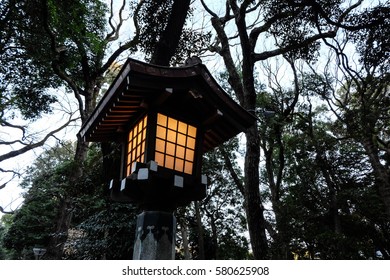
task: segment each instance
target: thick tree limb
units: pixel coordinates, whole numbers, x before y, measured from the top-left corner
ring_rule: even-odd
[[[234,182],[236,186],[242,195],[244,196],[244,186],[238,176],[234,169],[231,161],[227,153],[223,147],[218,148],[221,152],[223,156],[225,163],[225,165],[233,179]]]
[[[298,49],[306,46],[315,42],[320,39],[327,38],[334,38],[336,35],[336,31],[327,31],[329,32],[314,35],[296,44],[278,48],[271,51],[265,51],[261,53],[254,53],[253,57],[255,61],[260,61],[265,60],[269,58],[284,54],[290,51]]]
[[[220,42],[222,46],[218,51],[218,52],[222,57],[224,61],[226,67],[229,74],[229,78],[228,83],[231,85],[239,100],[240,104],[244,104],[244,92],[243,85],[235,64],[232,57],[229,47],[229,40],[224,30],[222,23],[219,18],[212,18],[211,21],[214,28],[217,33]]]
[[[168,21],[167,25],[162,33],[160,38],[157,43],[151,58],[151,63],[159,65],[163,65],[168,66],[171,59],[174,55],[178,46],[185,22],[190,8],[191,0],[174,0],[171,12]]]
[[[288,13],[283,13],[276,15],[269,19],[260,26],[253,28],[250,33],[250,43],[252,47],[253,51],[256,46],[256,43],[259,36],[261,34],[268,31],[272,26],[275,23],[279,20],[288,15]]]

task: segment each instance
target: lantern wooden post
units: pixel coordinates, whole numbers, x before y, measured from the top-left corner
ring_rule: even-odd
[[[152,211],[145,211],[138,215],[137,220],[136,235],[134,247],[133,258],[135,260],[171,260],[175,259],[175,246],[176,224],[176,218],[172,212]]]

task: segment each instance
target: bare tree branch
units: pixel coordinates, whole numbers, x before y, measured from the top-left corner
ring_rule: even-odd
[[[219,147],[219,149],[221,152],[223,156],[225,163],[225,165],[233,179],[234,182],[236,186],[242,195],[244,196],[244,187],[242,183],[234,169],[231,161],[226,151],[223,147]]]
[[[43,139],[37,142],[28,144],[22,148],[12,151],[2,155],[0,155],[0,162],[17,156],[27,152],[31,150],[44,145],[49,138],[66,127],[72,122],[76,121],[79,118],[69,118],[69,120],[61,126],[58,128],[49,132]]]
[[[135,28],[135,34],[133,38],[126,43],[122,45],[117,49],[114,51],[101,68],[98,72],[97,75],[102,75],[114,62],[123,52],[136,45],[138,41],[140,33],[140,30],[138,20],[138,15],[140,11],[142,6],[145,2],[144,0],[140,0],[134,12],[133,20]]]
[[[25,137],[26,131],[26,127],[19,125],[15,125],[10,123],[4,119],[0,119],[0,125],[3,126],[9,127],[21,130],[23,134],[22,139]],[[1,142],[0,144],[2,144]]]
[[[253,49],[255,48],[259,35],[269,30],[272,26],[272,25],[285,16],[289,15],[287,14],[289,13],[280,13],[282,14],[278,14],[273,17],[269,19],[262,25],[258,27],[253,28],[250,33],[250,42]]]
[[[205,10],[214,18],[218,18],[218,15],[211,10],[205,3],[204,0],[201,0],[201,3]],[[226,12],[227,14],[230,9],[228,7],[228,1],[226,1]]]
[[[4,188],[11,180],[16,176],[20,177],[22,174],[14,170],[9,170],[0,168],[0,172],[3,173],[13,173],[12,179],[7,182],[0,186],[0,189]]]
[[[4,214],[14,214],[14,211],[8,211],[4,210],[4,209],[1,205],[0,208],[0,212]]]
[[[123,12],[125,8],[126,4],[126,0],[124,0],[122,1],[122,5],[119,11],[119,23],[115,26],[113,22],[113,16],[114,18],[113,11],[113,0],[111,0],[110,7],[110,11],[109,24],[112,29],[112,30],[106,37],[106,41],[109,42],[117,40],[119,37],[119,33],[124,21],[123,16]]]

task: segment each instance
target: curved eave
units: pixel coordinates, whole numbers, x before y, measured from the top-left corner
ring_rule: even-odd
[[[79,134],[86,141],[94,142],[117,141],[122,139],[122,134],[127,131],[128,127],[133,123],[143,114],[151,109],[164,111],[186,121],[199,125],[204,129],[204,137],[203,150],[208,151],[255,124],[255,117],[235,102],[218,84],[204,65],[199,63],[194,65],[182,67],[163,67],[144,63],[129,58],[118,75],[90,117],[81,128]]]

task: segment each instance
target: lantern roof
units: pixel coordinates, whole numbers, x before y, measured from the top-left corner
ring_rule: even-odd
[[[132,59],[128,59],[115,79],[89,118],[82,127],[79,134],[85,141],[95,142],[118,141],[139,118],[150,111],[161,112],[176,118],[198,126],[204,132],[203,143],[203,151],[205,152],[219,145],[253,125],[256,118],[238,104],[222,89],[199,58],[191,58],[186,65],[179,67],[169,67],[153,65]]]

